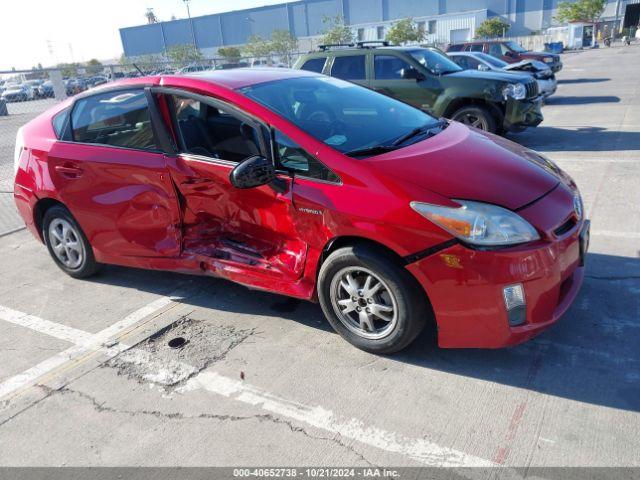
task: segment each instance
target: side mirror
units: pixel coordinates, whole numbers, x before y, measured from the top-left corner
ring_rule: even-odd
[[[489,67],[483,64],[479,64],[477,68],[480,71],[489,71]]]
[[[239,163],[230,173],[230,181],[233,186],[240,189],[248,189],[268,184],[276,179],[275,169],[272,163],[267,159],[261,156],[252,156]]]
[[[407,80],[414,80],[419,81],[424,79],[424,77],[419,71],[414,68],[403,68],[401,71],[401,78]]]

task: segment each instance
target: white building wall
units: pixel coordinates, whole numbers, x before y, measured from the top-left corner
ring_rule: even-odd
[[[451,42],[451,32],[469,29],[469,41],[475,36],[475,30],[487,17],[487,10],[474,11],[456,14],[433,16],[414,17],[415,23],[424,22],[428,29],[429,21],[436,21],[435,33],[427,35],[424,43],[436,43],[443,44]],[[356,36],[360,30],[363,34],[360,40],[369,41],[382,40],[395,21],[388,21],[353,25],[351,27]],[[382,38],[378,38],[378,28],[382,28],[384,33]]]

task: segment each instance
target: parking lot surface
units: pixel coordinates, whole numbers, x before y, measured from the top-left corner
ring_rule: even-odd
[[[523,346],[499,350],[440,350],[427,331],[405,352],[389,357],[370,355],[351,347],[329,328],[318,305],[254,291],[218,279],[109,267],[90,281],[73,280],[57,269],[44,247],[24,230],[1,236],[0,325],[0,464],[7,466],[303,466],[477,466],[500,465],[522,467],[577,466],[640,466],[640,141],[640,46],[565,54],[558,92],[544,108],[545,123],[509,138],[546,154],[574,177],[580,187],[593,228],[586,280],[577,301],[557,325]],[[11,163],[12,151],[2,144],[3,173]],[[166,343],[177,336],[187,339],[183,348],[171,349]],[[12,205],[2,202],[2,215],[10,215]],[[10,187],[4,174],[3,192]]]

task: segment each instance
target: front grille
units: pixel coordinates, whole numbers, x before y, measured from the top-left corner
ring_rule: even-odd
[[[538,96],[539,95],[539,91],[537,82],[533,82],[527,83],[526,86],[527,98],[534,98]]]

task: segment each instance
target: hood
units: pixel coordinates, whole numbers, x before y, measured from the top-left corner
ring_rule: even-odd
[[[456,79],[464,79],[496,81],[505,82],[505,83],[514,81],[514,72],[502,72],[493,70],[489,71],[469,70],[464,70],[462,71],[445,74],[441,77],[449,79],[453,78]],[[525,74],[522,79],[523,81],[530,77]]]
[[[559,174],[550,170],[545,159],[536,153],[508,140],[470,128],[452,121],[449,126],[436,136],[410,146],[368,159],[372,167],[383,175],[414,184],[451,199],[475,200],[494,204],[515,210],[536,200],[555,188],[560,180]]]
[[[542,62],[534,59],[527,59],[514,63],[510,64],[504,67],[505,70],[519,70],[528,69],[532,71],[548,69],[548,66]]]

